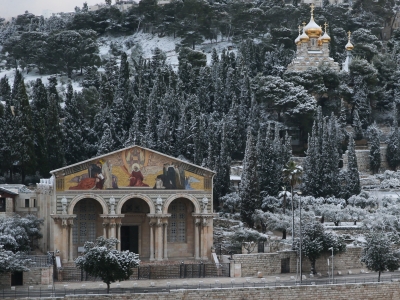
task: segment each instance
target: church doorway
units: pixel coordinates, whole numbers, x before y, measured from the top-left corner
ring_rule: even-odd
[[[139,226],[121,226],[121,250],[123,251],[128,250],[131,252],[138,254],[139,252]]]

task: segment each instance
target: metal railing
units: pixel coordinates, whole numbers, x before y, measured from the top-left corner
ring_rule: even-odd
[[[133,273],[129,280],[154,279],[167,279],[190,278],[228,277],[230,277],[230,263],[210,264],[198,263],[200,264],[185,264],[163,265],[143,265],[133,269]],[[55,281],[67,282],[68,281],[72,282],[87,281],[95,281],[100,279],[91,276],[77,267],[65,267],[58,271],[58,276]]]

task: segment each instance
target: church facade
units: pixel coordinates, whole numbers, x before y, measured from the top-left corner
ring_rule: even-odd
[[[46,233],[40,245],[43,251],[58,251],[64,264],[72,263],[76,257],[83,252],[83,246],[86,241],[94,241],[98,236],[113,237],[119,240],[118,249],[131,251],[137,253],[142,261],[186,260],[210,260],[213,240],[213,206],[212,183],[214,174],[211,170],[138,146],[133,146],[53,171],[51,179],[42,179],[36,189],[38,205],[47,207],[39,216],[45,218]]]

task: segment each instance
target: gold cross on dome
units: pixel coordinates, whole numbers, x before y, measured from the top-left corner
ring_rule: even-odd
[[[350,40],[351,35],[351,31],[348,31],[348,39]]]
[[[299,34],[300,36],[301,29],[301,25],[298,26]]]
[[[328,24],[325,22],[324,24],[325,28],[325,33],[327,30]]]
[[[310,7],[311,7],[311,15],[313,15],[314,9],[315,7],[313,3],[312,3]]]

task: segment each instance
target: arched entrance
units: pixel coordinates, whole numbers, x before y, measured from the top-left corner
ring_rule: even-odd
[[[150,212],[150,207],[142,198],[132,198],[125,201],[121,208],[121,212],[124,216],[121,221],[120,238],[121,246],[121,250],[127,250],[139,254],[141,259],[148,259],[150,256],[150,237],[149,220],[147,216]]]
[[[97,237],[102,235],[103,229],[102,224],[102,220],[100,216],[103,212],[103,208],[97,200],[89,198],[85,198],[78,201],[74,207],[72,212],[77,216],[74,220],[74,225],[72,229],[72,236],[73,254],[76,258],[82,250],[83,251],[82,247],[86,241],[95,241]]]
[[[168,247],[168,258],[182,258],[195,257],[194,248],[195,250],[194,241],[194,236],[195,226],[192,214],[195,210],[193,203],[189,199],[183,198],[176,198],[168,205],[168,212],[171,216],[168,221],[168,233],[167,237]]]

